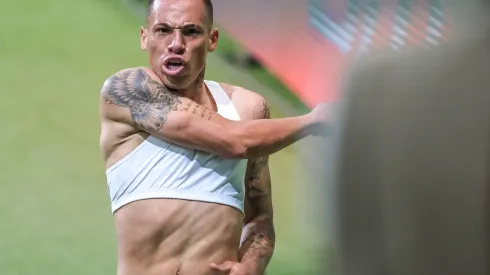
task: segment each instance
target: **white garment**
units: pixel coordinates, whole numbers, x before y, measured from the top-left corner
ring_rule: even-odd
[[[106,172],[109,193],[112,205],[112,213],[125,205],[138,200],[157,198],[164,198],[192,200],[216,203],[230,206],[244,212],[244,183],[247,161],[242,159],[225,159],[220,156],[192,149],[185,148],[150,135],[146,140],[131,152],[109,168]],[[205,81],[217,105],[217,113],[230,120],[240,120],[237,110],[226,93],[219,84],[213,81]]]

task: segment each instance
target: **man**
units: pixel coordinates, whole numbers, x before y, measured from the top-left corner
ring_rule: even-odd
[[[489,274],[489,181],[490,69],[490,22],[487,9],[477,4],[473,10],[469,0],[452,3],[467,6],[456,9],[450,18],[458,25],[452,25],[453,39],[451,43],[428,49],[412,49],[402,53],[384,52],[362,60],[353,72],[340,113],[339,133],[333,146],[338,148],[335,185],[338,190],[337,197],[338,252],[340,259],[340,275],[454,275],[465,274],[480,275]],[[462,22],[472,22],[463,27]]]
[[[324,122],[325,107],[321,106],[307,115],[281,119],[270,119],[268,104],[260,94],[239,87],[204,80],[206,55],[217,48],[218,32],[213,26],[213,8],[210,0],[150,0],[146,27],[141,28],[141,48],[148,52],[150,68],[129,68],[116,73],[106,80],[101,91],[100,107],[102,124],[101,147],[106,164],[108,185],[115,221],[118,243],[118,275],[125,275],[209,275],[214,274],[263,275],[273,253],[275,240],[268,156],[315,132]]]

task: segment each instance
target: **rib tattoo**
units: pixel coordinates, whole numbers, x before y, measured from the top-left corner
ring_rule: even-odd
[[[210,120],[215,113],[201,105],[189,99],[181,97],[177,94],[151,78],[142,68],[131,68],[120,71],[109,78],[104,84],[102,91],[102,97],[111,104],[117,105],[122,107],[129,108],[133,122],[139,127],[145,130],[152,130],[157,131],[161,129],[166,121],[169,113],[175,111],[191,112],[199,116],[204,119]]]

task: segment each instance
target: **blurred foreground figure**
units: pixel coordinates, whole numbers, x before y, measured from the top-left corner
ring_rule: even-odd
[[[339,114],[340,133],[336,139],[338,148],[335,183],[337,191],[336,208],[338,267],[338,275],[490,275],[489,233],[490,206],[488,202],[490,194],[490,23],[488,9],[481,6],[472,10],[468,6],[465,14],[455,14],[454,23],[472,22],[455,28],[455,40],[446,45],[431,49],[417,49],[402,53],[386,52],[366,58],[353,70]]]
[[[273,254],[275,239],[268,156],[312,134],[324,123],[322,114],[325,107],[318,108],[306,115],[280,119],[270,119],[268,103],[259,94],[244,88],[204,79],[207,54],[215,50],[218,43],[218,30],[213,27],[213,8],[210,0],[150,0],[146,27],[141,28],[141,47],[148,53],[149,67],[128,68],[115,73],[105,81],[100,96],[101,128],[100,146],[104,158],[109,192],[118,240],[118,275],[206,275],[219,274],[242,275],[263,275]]]

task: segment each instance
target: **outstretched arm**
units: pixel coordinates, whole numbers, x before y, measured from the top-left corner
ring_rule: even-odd
[[[143,68],[133,68],[120,71],[106,80],[101,92],[101,112],[104,119],[130,124],[157,137],[183,146],[217,154],[229,158],[254,158],[270,155],[311,134],[318,123],[309,115],[272,120],[232,121],[225,118],[187,98],[181,97],[169,90],[165,86],[151,78]]]

